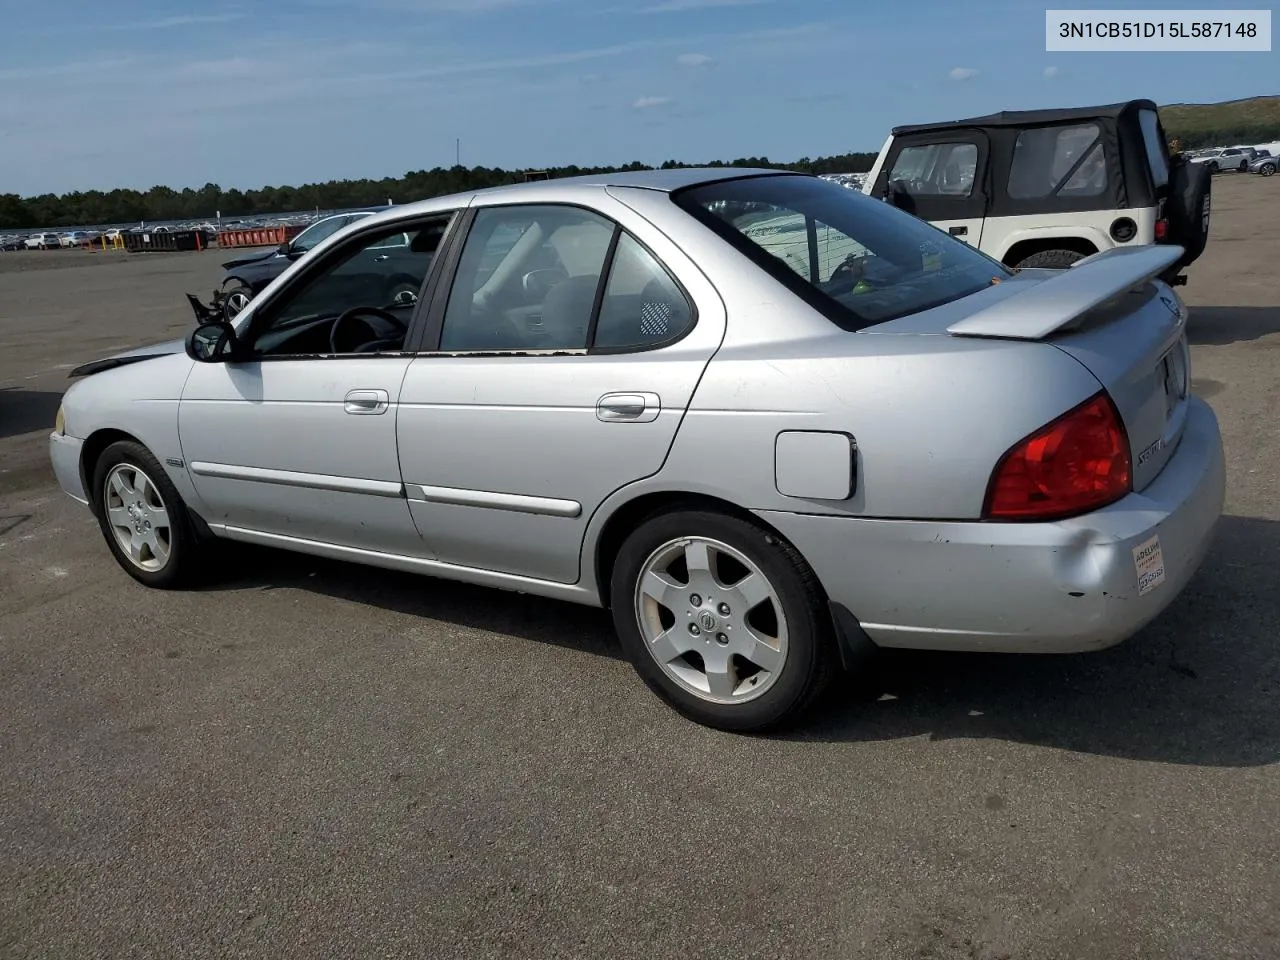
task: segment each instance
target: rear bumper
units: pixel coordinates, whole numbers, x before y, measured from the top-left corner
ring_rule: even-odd
[[[52,466],[59,485],[66,494],[86,506],[88,502],[80,470],[80,463],[83,440],[62,434],[51,433],[49,439],[49,450]]]
[[[1225,495],[1225,463],[1216,415],[1202,400],[1191,398],[1185,431],[1177,450],[1156,479],[1143,490],[1095,513],[1054,523],[1032,524],[908,521],[826,517],[765,511],[759,512],[798,548],[814,569],[832,601],[847,607],[878,646],[928,649],[1023,652],[1071,652],[1106,648],[1130,637],[1167,607],[1192,577],[1208,550]],[[1163,579],[1141,591],[1136,550],[1155,537],[1163,559]]]

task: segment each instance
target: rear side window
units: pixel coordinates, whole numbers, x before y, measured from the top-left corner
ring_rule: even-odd
[[[612,349],[639,348],[669,340],[685,331],[692,324],[692,310],[686,297],[668,273],[648,251],[628,234],[622,233],[618,241],[596,327],[593,347]]]
[[[439,348],[449,351],[558,351],[597,348],[608,351],[645,349],[668,343],[689,331],[694,321],[694,308],[673,278],[646,248],[613,221],[581,208],[564,205],[515,205],[479,209],[462,252],[444,316]]]
[[[702,185],[673,194],[676,203],[707,225],[844,329],[855,330],[946,303],[982,290],[1010,273],[1004,266],[912,215],[826,180],[804,176],[780,175],[751,177]]]
[[[1156,111],[1144,108],[1139,115],[1145,149],[1154,184],[1157,189],[1166,186],[1169,181],[1169,169],[1166,146]]]
[[[1015,199],[1039,199],[1065,194],[1073,196],[1097,196],[1107,189],[1107,169],[1098,124],[1088,123],[1079,125],[1035,128],[1023,130],[1016,139],[1007,190],[1009,197]]]

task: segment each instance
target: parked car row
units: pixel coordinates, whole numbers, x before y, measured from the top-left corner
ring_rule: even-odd
[[[1212,173],[1227,172],[1246,172],[1268,177],[1276,174],[1278,166],[1277,152],[1266,148],[1242,147],[1231,147],[1196,151],[1189,154],[1190,162],[1206,165]]]

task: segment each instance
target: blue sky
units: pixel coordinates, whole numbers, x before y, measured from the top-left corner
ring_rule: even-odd
[[[1280,92],[1276,54],[1049,54],[1044,51],[1044,4],[996,0],[288,0],[0,0],[0,192],[27,194],[97,188],[201,185],[209,181],[242,188],[348,177],[379,177],[453,163],[459,136],[463,164],[511,167],[768,156],[776,161],[878,148],[892,124],[957,118],[997,110],[1109,102],[1133,97],[1202,102]],[[1086,8],[1160,8],[1175,4],[1093,0]],[[1239,9],[1249,2],[1199,0],[1195,8]]]

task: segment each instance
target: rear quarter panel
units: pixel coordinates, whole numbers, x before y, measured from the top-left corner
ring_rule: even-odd
[[[974,519],[980,516],[991,471],[1010,446],[1101,389],[1098,380],[1079,363],[1047,343],[973,339],[912,332],[913,320],[936,330],[992,300],[1011,295],[1018,285],[1009,282],[920,315],[858,333],[845,332],[802,302],[715,233],[690,217],[672,214],[672,198],[652,191],[620,190],[619,197],[657,224],[694,258],[723,299],[728,319],[724,342],[704,373],[664,466],[657,475],[623,490],[605,505],[608,512],[630,497],[657,490],[679,490],[721,497],[747,509],[890,518]],[[778,433],[794,429],[851,433],[857,446],[855,491],[846,501],[786,497],[777,490],[774,453]]]

